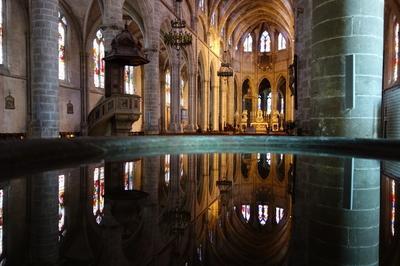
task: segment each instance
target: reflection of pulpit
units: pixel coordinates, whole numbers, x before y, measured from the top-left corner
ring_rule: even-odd
[[[271,118],[271,127],[272,131],[279,131],[279,125],[280,115],[278,111],[274,110],[272,113]]]
[[[254,127],[257,133],[265,133],[268,127],[268,122],[266,121],[265,120],[263,116],[263,112],[262,110],[258,110],[256,114],[256,118],[254,123],[253,121],[250,125]]]

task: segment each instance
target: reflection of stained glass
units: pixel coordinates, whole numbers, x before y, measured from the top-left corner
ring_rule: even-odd
[[[64,206],[65,200],[64,196],[65,194],[65,176],[63,175],[59,175],[58,179],[59,187],[59,191],[58,195],[59,201],[59,220],[58,225],[60,234],[64,229],[65,223],[65,204]]]
[[[284,211],[283,208],[276,207],[276,223],[279,224],[282,219],[284,215]]]
[[[135,87],[134,72],[135,68],[132,66],[125,66],[124,82],[125,86],[124,85],[125,90],[125,94],[129,94],[131,95],[135,94],[136,89]]]
[[[201,262],[202,260],[202,256],[203,258],[202,253],[202,246],[200,243],[200,245],[197,249],[198,260]]]
[[[395,205],[396,200],[395,187],[396,187],[395,182],[396,181],[392,180],[391,189],[391,224],[391,230],[393,237],[395,233],[395,222],[396,204]]]
[[[0,0],[0,64],[2,64],[4,63],[3,56],[3,30],[4,32],[3,23],[3,0]]]
[[[244,52],[252,52],[252,44],[253,40],[250,34],[249,33],[244,42]]]
[[[96,36],[93,42],[93,51],[94,73],[94,81],[95,87],[100,88],[104,88],[105,66],[103,59],[105,57],[104,40],[101,29],[96,32]]]
[[[286,41],[286,40],[282,34],[283,33],[279,33],[278,40],[278,50],[283,50],[287,48]]]
[[[180,163],[179,161],[180,165],[180,178],[182,179],[184,176],[184,167],[183,154],[181,154],[180,157]]]
[[[395,47],[394,56],[394,60],[393,65],[394,63],[393,70],[393,81],[397,81],[398,77],[398,73],[399,57],[399,23],[396,23],[395,29],[394,32],[395,36],[394,37],[395,42],[394,49]]]
[[[104,205],[104,167],[99,167],[101,168],[95,168],[94,173],[94,183],[93,204],[93,213],[95,216],[96,221],[99,225],[102,220]]]
[[[265,225],[268,219],[268,206],[266,205],[258,205],[258,218],[261,225]]]
[[[266,31],[264,31],[261,36],[260,45],[260,52],[270,52],[271,50],[271,39],[269,33]]]
[[[58,60],[59,62],[59,79],[61,80],[65,80],[66,75],[65,60],[65,47],[66,33],[67,23],[65,18],[59,11],[59,17],[58,30],[59,38],[58,42],[59,56]]]
[[[0,257],[3,253],[3,235],[4,217],[4,190],[2,189],[0,189]]]
[[[165,155],[164,173],[165,173],[164,176],[164,180],[166,185],[169,186],[170,180],[170,154],[166,154],[168,155]]]
[[[242,205],[241,207],[241,211],[242,215],[246,222],[249,222],[250,218],[250,205]]]
[[[126,162],[125,164],[124,181],[124,190],[133,190],[134,188],[134,162]]]

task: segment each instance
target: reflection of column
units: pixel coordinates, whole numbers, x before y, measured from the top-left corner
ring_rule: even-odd
[[[30,255],[32,265],[55,265],[58,260],[58,222],[59,218],[58,209],[58,174],[54,172],[46,172],[48,173],[37,174],[31,178],[31,212],[30,245]]]
[[[379,256],[379,217],[380,195],[380,173],[379,162],[359,159],[354,160],[354,170],[344,163],[345,159],[319,158],[315,158],[305,163],[307,169],[301,178],[308,178],[306,193],[306,207],[308,232],[307,236],[309,257],[308,264],[313,265],[320,265],[324,262],[328,261],[338,265],[350,264],[365,265],[373,265],[378,264]],[[350,171],[354,173],[353,209],[347,209],[343,208],[347,194],[345,190],[344,180],[350,177],[346,175]]]

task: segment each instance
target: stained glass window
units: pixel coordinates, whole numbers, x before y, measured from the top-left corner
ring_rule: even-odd
[[[165,155],[164,170],[164,181],[167,186],[169,186],[170,182],[170,154],[166,154],[168,155]]]
[[[260,94],[258,97],[257,106],[258,106],[258,110],[261,110],[262,106],[262,98]]]
[[[127,94],[131,95],[135,94],[136,90],[134,74],[135,69],[134,66],[125,66],[124,80],[124,84],[125,94]]]
[[[393,237],[395,234],[395,222],[396,204],[396,196],[395,189],[396,187],[395,182],[393,179],[391,182],[391,232]]]
[[[171,102],[171,75],[169,70],[168,69],[165,75],[165,89],[166,105],[169,106],[170,106]]]
[[[399,57],[399,23],[397,22],[395,26],[394,33],[394,50],[393,75],[393,81],[397,81],[398,77],[398,73]]]
[[[247,34],[249,35],[245,38],[244,45],[244,52],[252,52],[252,46],[253,40],[250,34]]]
[[[3,14],[4,13],[3,6],[3,0],[0,0],[0,64],[2,64],[4,63],[3,46],[4,41],[3,38],[4,34],[4,30],[3,19],[4,21]]]
[[[58,185],[59,191],[58,189],[59,208],[59,218],[58,225],[59,231],[61,234],[64,230],[65,224],[65,196],[65,175],[59,175],[58,177],[58,181],[59,187]]]
[[[183,107],[184,105],[184,93],[185,83],[183,79],[181,79],[181,85],[180,100],[180,106]]]
[[[215,26],[216,20],[216,13],[214,12],[211,17],[211,25],[214,26]]]
[[[278,50],[283,50],[287,48],[286,40],[281,32],[280,34],[279,32],[278,39]]]
[[[124,190],[133,190],[134,188],[134,173],[135,169],[134,166],[134,162],[127,162],[125,163],[124,176]]]
[[[279,224],[282,219],[284,215],[284,211],[283,208],[276,207],[276,223]]]
[[[205,8],[204,4],[204,0],[199,0],[199,7],[203,12],[204,10],[204,6]]]
[[[241,212],[243,217],[246,222],[249,222],[250,218],[250,205],[242,205],[241,208]]]
[[[258,218],[261,225],[265,225],[268,219],[268,205],[258,205]]]
[[[104,202],[104,167],[94,168],[94,183],[93,204],[93,213],[98,224],[102,221],[103,216]]]
[[[103,59],[105,56],[104,40],[103,35],[101,30],[97,30],[96,36],[93,42],[93,52],[94,74],[94,83],[95,87],[100,88],[104,88],[105,70],[105,64]]]
[[[283,114],[284,114],[285,106],[284,102],[284,98],[281,93],[279,93],[280,103],[280,113]]]
[[[271,92],[270,92],[267,97],[267,114],[271,114],[272,106],[272,96]]]
[[[0,256],[3,255],[4,249],[3,244],[4,240],[3,242],[4,219],[4,190],[2,189],[0,189]]]
[[[264,31],[261,36],[260,43],[260,52],[270,52],[271,50],[271,39],[269,33],[266,31]]]
[[[59,79],[61,80],[65,80],[66,76],[65,52],[66,42],[66,36],[67,22],[65,16],[59,12],[58,14],[59,18],[58,27],[58,36],[59,34],[58,43],[59,55],[58,59],[59,65]]]

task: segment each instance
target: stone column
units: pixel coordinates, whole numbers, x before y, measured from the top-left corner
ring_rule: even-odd
[[[160,130],[159,126],[161,114],[160,102],[161,94],[160,96],[159,71],[159,54],[158,49],[159,45],[158,40],[154,40],[154,46],[152,50],[146,49],[148,57],[151,60],[149,64],[144,65],[144,93],[143,100],[144,104],[143,108],[144,130],[145,134],[159,134]]]
[[[197,64],[196,64],[192,67],[194,68],[190,74],[189,72],[189,78],[188,83],[189,81],[189,85],[188,104],[189,102],[188,111],[189,120],[188,131],[191,132],[195,132],[197,128],[196,115],[197,109],[196,111],[197,97],[197,92],[196,94],[197,88],[197,74],[196,76],[197,70]]]
[[[180,57],[181,51],[178,51],[172,48],[171,81],[171,109],[170,130],[175,133],[180,132],[181,126],[180,103],[180,94],[181,86],[180,82],[181,78],[180,67],[181,63],[181,59]]]
[[[311,102],[311,127],[314,135],[371,137],[377,137],[379,130],[382,83],[383,45],[383,20],[384,0],[360,0],[356,1],[346,0],[314,1],[313,8],[312,57]],[[352,83],[349,66],[346,67],[347,55],[354,55],[355,60],[354,87],[355,104],[353,108],[345,106],[346,98],[346,90],[351,90],[349,83]]]
[[[46,172],[48,173],[38,174],[31,177],[31,186],[30,211],[31,215],[30,228],[30,241],[29,245],[30,249],[30,265],[56,265],[58,258],[58,209],[58,176],[56,172]]]
[[[30,126],[30,136],[34,138],[54,138],[59,136],[59,89],[58,66],[58,10],[59,12],[58,0],[32,0],[31,19],[31,46],[32,62],[31,67],[32,79],[31,83],[32,97],[32,120]]]
[[[333,1],[314,1],[312,8],[312,63],[310,127],[314,135],[376,138],[379,131],[380,114],[383,41],[383,20],[384,0],[335,0]],[[306,195],[305,200],[309,215],[307,216],[309,255],[308,264],[315,265],[330,263],[336,265],[379,265],[379,240],[380,172],[379,163],[375,161],[325,158],[313,158],[313,161],[299,159],[299,164],[304,166],[305,172],[297,179],[305,179]],[[346,204],[346,198],[350,195],[349,191],[353,192],[353,201],[351,205]],[[351,187],[344,185],[350,180],[354,181]]]
[[[210,89],[210,81],[205,79],[203,82],[203,89],[201,93],[202,95],[201,110],[199,110],[202,114],[202,119],[201,124],[202,122],[202,127],[203,131],[206,131],[209,126],[209,111],[210,106],[208,106],[208,105],[210,94],[209,95]]]

